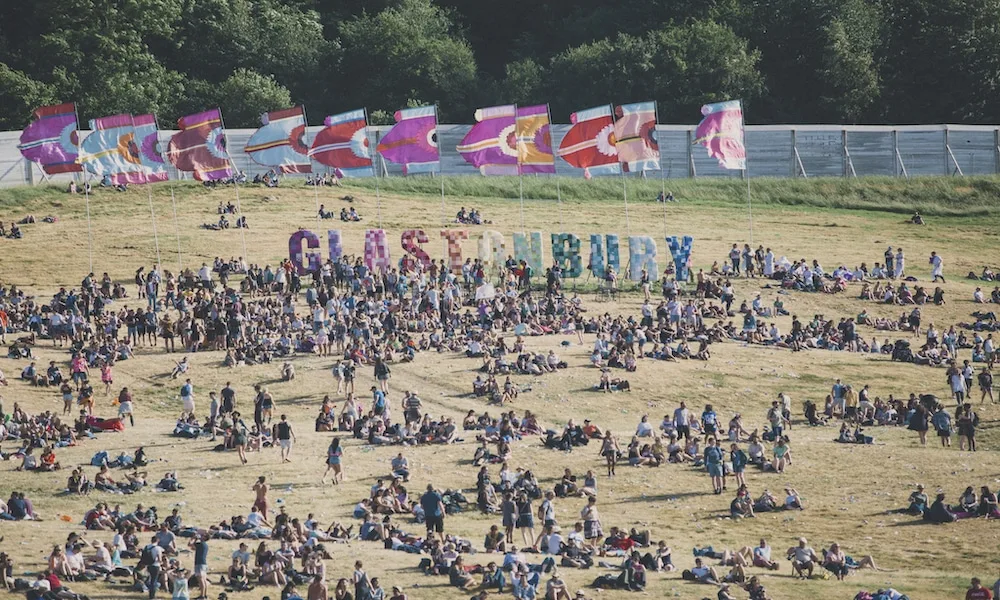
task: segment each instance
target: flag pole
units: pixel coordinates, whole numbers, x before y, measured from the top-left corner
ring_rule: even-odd
[[[151,188],[148,184],[146,188],[151,217],[151,221],[154,238],[154,245],[156,254],[157,268],[161,271],[163,270],[162,266],[161,257],[158,240],[158,235],[156,225],[156,218],[152,198]],[[134,133],[134,115],[129,114],[132,130]]]
[[[153,206],[151,188],[147,186],[148,203],[150,208],[152,228],[154,237],[154,245],[156,254],[157,266],[160,271],[163,271],[162,266],[156,224],[156,218]]]
[[[381,197],[380,199],[380,183],[379,181],[381,173],[376,172],[376,160],[371,161],[372,174],[375,178],[376,203],[378,227],[382,229]],[[363,108],[365,124],[365,138],[369,148],[371,147],[370,130],[368,123],[367,107]],[[374,156],[379,157],[377,151]]]
[[[748,153],[746,153],[744,167],[744,176],[746,180],[747,197],[748,217],[750,243],[752,247],[754,242],[753,237],[753,223],[752,206],[750,188],[750,183]],[[744,150],[746,147],[746,133],[745,118],[743,110],[742,101],[740,101],[741,124],[742,128]]]
[[[625,210],[626,227],[627,235],[630,235],[630,221],[628,207],[626,178],[624,165],[622,164],[619,155],[619,168],[621,176],[623,188],[624,212]],[[613,103],[610,105],[613,122],[615,119],[615,109]]]
[[[523,181],[523,173],[520,148],[521,148],[521,143],[518,137],[517,120],[517,105],[515,102],[514,107],[515,129],[515,143],[517,158],[517,169],[519,180],[519,213],[522,234],[525,230],[524,204]]]
[[[177,211],[175,195],[174,191],[174,187],[171,183],[171,200],[173,211],[175,233],[175,237],[177,242],[178,268],[178,277],[183,270],[182,259],[182,249],[179,235],[179,231]]]
[[[93,240],[90,210],[89,178],[89,173],[84,166],[80,168],[83,173],[86,209],[88,236],[89,272],[93,273]],[[76,103],[74,101],[74,114],[77,127],[77,139],[80,140],[79,119]]]
[[[661,153],[658,159],[660,168],[661,188],[661,196],[663,207],[663,217],[664,237],[667,237],[667,206],[665,190],[665,180],[662,155]],[[657,145],[659,148],[658,131],[658,104],[654,99],[654,109],[655,119],[654,130],[657,134]]]
[[[86,205],[87,224],[88,232],[88,239],[89,261],[90,267],[89,272],[93,272],[94,268],[93,259],[93,240],[91,223],[90,202],[89,174],[84,168],[84,185]]]
[[[563,209],[561,201],[561,186],[556,169],[556,153],[553,148],[553,178],[555,179],[557,190],[557,203],[560,228],[563,224]],[[550,131],[550,146],[551,144],[553,124],[549,104],[546,103],[547,118]]]
[[[314,183],[314,197],[316,208],[316,213],[317,223],[319,223],[321,218],[319,206],[320,205],[318,188],[319,186],[315,180]],[[308,122],[304,104],[299,107],[301,108],[304,126],[304,135],[308,128]],[[310,157],[309,172],[312,173],[312,161]]]
[[[234,172],[232,176],[232,180],[234,187],[235,198],[239,217],[243,217],[245,223],[245,216],[242,211],[238,185],[237,181],[239,173],[237,166],[228,151],[228,140],[225,132],[226,130],[224,122],[224,118],[220,107],[218,110],[223,132],[223,138],[226,142],[226,149],[228,158]],[[240,230],[243,252],[242,260],[246,262],[249,268],[249,259],[245,236],[245,227],[240,226]]]

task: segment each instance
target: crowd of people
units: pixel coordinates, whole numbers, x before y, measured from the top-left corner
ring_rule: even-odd
[[[83,410],[73,425],[49,411],[30,417],[15,403],[12,417],[0,426],[0,440],[17,439],[22,449],[3,456],[27,472],[61,470],[55,449],[134,422],[132,397],[127,388],[118,394],[118,417],[107,420],[94,415],[94,384],[99,372],[106,396],[112,391],[114,366],[145,346],[189,353],[225,351],[219,369],[283,361],[278,380],[295,380],[294,355],[334,356],[333,376],[343,405],[338,413],[333,398],[323,398],[314,430],[335,433],[325,454],[323,483],[345,481],[343,436],[371,446],[453,444],[475,436],[476,509],[497,519],[485,535],[482,560],[472,556],[478,545],[445,529],[446,516],[471,508],[460,490],[406,491],[412,470],[402,450],[391,461],[388,472],[354,508],[355,523],[334,522],[324,529],[311,514],[302,518],[271,507],[266,478],[259,478],[250,512],[206,527],[182,525],[179,510],[162,520],[141,504],[130,514],[101,502],[82,517],[87,531],[115,533],[109,544],[75,537],[52,551],[46,576],[72,581],[119,572],[132,576],[136,592],[184,594],[190,584],[206,596],[208,540],[259,540],[255,553],[242,543],[225,576],[227,590],[244,591],[259,585],[281,586],[283,597],[298,597],[295,586],[308,586],[307,598],[326,598],[326,544],[358,539],[420,556],[420,568],[464,590],[511,592],[520,600],[542,595],[557,600],[571,596],[559,570],[600,567],[613,572],[597,577],[594,587],[638,591],[647,587],[647,574],[680,570],[684,579],[718,586],[718,598],[731,598],[736,585],[756,600],[766,600],[765,579],[748,570],[777,568],[766,541],[734,551],[695,550],[693,567],[679,570],[666,540],[654,541],[636,520],[606,527],[599,512],[598,478],[592,470],[579,477],[567,468],[551,487],[529,470],[513,467],[518,442],[537,435],[547,448],[569,451],[594,443],[594,456],[613,479],[620,463],[636,468],[682,465],[707,474],[714,495],[737,489],[728,511],[732,519],[752,518],[762,512],[808,508],[796,488],[754,494],[744,477],[747,466],[780,476],[793,467],[791,398],[782,392],[763,416],[764,428],[748,431],[740,414],[722,418],[710,403],[697,413],[683,402],[657,426],[644,414],[626,446],[606,427],[570,418],[561,430],[546,428],[529,409],[520,417],[508,407],[530,391],[510,376],[542,377],[569,367],[554,350],[533,352],[530,337],[561,335],[584,345],[584,335],[595,337],[589,363],[600,371],[599,391],[627,390],[628,381],[612,374],[636,372],[644,361],[711,360],[711,345],[731,341],[782,348],[895,353],[896,344],[867,343],[857,331],[862,325],[927,336],[924,351],[947,366],[947,382],[958,407],[953,418],[937,398],[882,399],[837,380],[822,406],[809,400],[803,406],[804,423],[817,426],[841,419],[840,442],[870,443],[862,428],[899,424],[919,433],[922,444],[930,423],[948,447],[954,421],[962,448],[974,449],[978,417],[968,398],[975,377],[985,399],[992,396],[993,337],[921,326],[920,305],[944,303],[944,291],[907,286],[902,249],[886,253],[885,264],[824,272],[818,261],[776,259],[770,249],[734,246],[725,265],[696,273],[693,294],[672,278],[663,277],[663,300],[652,300],[647,284],[638,315],[589,315],[580,298],[564,292],[560,265],[548,267],[538,286],[531,266],[510,257],[496,278],[495,295],[477,297],[476,290],[493,278],[484,264],[470,259],[455,273],[440,262],[405,261],[383,272],[372,272],[359,257],[343,256],[302,277],[288,260],[274,268],[219,258],[195,271],[137,270],[135,299],[108,275],[85,277],[78,288],[62,289],[45,305],[12,285],[0,292],[4,334],[24,335],[12,346],[18,359],[31,359],[31,345],[47,340],[66,355],[69,378],[54,360],[44,372],[32,361],[20,375],[29,386],[58,388],[71,415],[74,403]],[[207,412],[196,407],[195,374],[186,356],[169,369],[184,407],[173,433],[182,439],[222,438],[216,449],[236,452],[244,465],[248,453],[273,448],[279,462],[295,461],[296,426],[279,410],[266,385],[254,386],[253,420],[244,419],[233,385],[210,391]],[[445,352],[481,362],[471,393],[503,407],[497,417],[470,411],[460,425],[449,416],[432,417],[417,392],[392,389],[391,367],[426,354]],[[851,282],[862,284],[862,298],[915,306],[894,326],[866,316],[793,320],[790,333],[783,336],[774,320],[789,313],[784,300],[801,291],[839,293]],[[81,467],[72,468],[67,492],[133,494],[151,485],[144,455],[96,459],[93,483]],[[915,493],[908,510],[936,523],[977,516],[997,518],[996,495],[984,486],[978,495],[969,487],[954,507]],[[878,569],[871,555],[855,560],[834,543],[817,555],[803,538],[786,552],[795,574],[809,578],[817,565],[840,580],[859,567]],[[780,281],[781,294],[767,307],[760,295],[738,302],[732,279],[759,277]],[[357,600],[380,600],[386,593],[358,562],[352,579],[337,582],[335,596],[353,584]],[[19,520],[38,518],[29,500],[16,491],[0,509],[0,518]],[[958,349],[979,348],[986,364],[977,375],[969,361],[957,362]],[[580,517],[560,526],[554,505],[577,501]],[[194,561],[190,571],[179,563],[177,537],[190,538]],[[372,369],[371,401],[363,403],[356,385],[362,369]],[[154,486],[168,492],[183,488],[170,470]],[[943,260],[934,252],[929,259],[934,281],[943,280]],[[479,213],[462,210],[459,221],[481,224]],[[424,524],[424,535],[406,531],[407,523]],[[219,204],[221,219],[237,209]],[[140,534],[156,532],[146,545]],[[230,277],[244,273],[237,287]]]

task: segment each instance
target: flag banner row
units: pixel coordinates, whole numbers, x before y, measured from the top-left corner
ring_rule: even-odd
[[[23,130],[18,148],[26,159],[38,163],[47,174],[88,172],[119,184],[141,184],[167,180],[167,163],[201,181],[228,180],[238,173],[229,151],[221,108],[217,108],[179,118],[177,131],[161,149],[155,115],[121,114],[90,120],[91,133],[80,143],[75,103],[66,103],[36,109],[31,123]],[[546,104],[528,106],[504,105],[477,109],[473,126],[455,148],[459,155],[483,175],[555,174],[557,156],[571,166],[583,170],[585,177],[654,171],[662,167],[656,134],[657,116],[655,101],[597,107],[572,113],[571,126],[557,149],[553,149],[550,112]],[[436,105],[401,109],[394,114],[395,124],[380,138],[373,153],[366,110],[360,109],[326,117],[309,145],[305,110],[302,106],[268,112],[261,116],[261,125],[247,141],[243,151],[256,163],[286,173],[311,173],[313,162],[332,168],[338,177],[367,177],[375,175],[373,158],[376,152],[385,160],[402,166],[404,174],[441,173],[441,152],[438,141],[438,115]],[[738,100],[705,105],[692,143],[703,145],[724,169],[746,169],[742,104]]]

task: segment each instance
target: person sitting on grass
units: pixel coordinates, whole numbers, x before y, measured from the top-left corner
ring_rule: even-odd
[[[721,580],[715,568],[704,565],[702,558],[699,557],[695,559],[695,566],[688,572],[693,576],[693,580],[700,583],[717,585],[721,583]]]

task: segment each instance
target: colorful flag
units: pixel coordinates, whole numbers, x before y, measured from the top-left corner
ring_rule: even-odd
[[[516,130],[518,164],[521,173],[555,173],[555,161],[552,149],[548,105],[517,107]]]
[[[172,136],[168,144],[166,157],[180,171],[193,172],[196,180],[203,181],[221,180],[233,177],[235,171],[226,146],[226,138],[220,108],[179,118],[178,123],[180,131]]]
[[[696,130],[693,143],[705,146],[710,156],[718,159],[721,168],[734,170],[746,170],[746,151],[744,143],[744,130],[741,100],[736,100],[704,105],[701,110],[704,117]]]
[[[160,150],[157,124],[155,116],[151,114],[142,115],[133,116],[132,121],[139,153],[139,158],[142,168],[145,183],[152,183],[168,180],[166,165]]]
[[[517,112],[514,105],[505,105],[478,109],[475,113],[476,122],[459,144],[456,149],[468,163],[479,169],[482,175],[518,175],[518,156],[515,137],[516,117]]]
[[[313,160],[336,169],[339,176],[358,177],[373,176],[373,171],[366,117],[364,108],[327,117],[324,121],[325,126],[315,137],[309,155]]]
[[[618,158],[625,172],[635,172],[659,169],[659,151],[656,136],[656,102],[643,102],[617,106],[616,110],[615,135]]]
[[[129,113],[90,120],[91,133],[81,142],[78,160],[87,171],[101,178],[107,175],[114,184],[145,183],[139,156],[139,149],[136,143],[132,117]]]
[[[283,173],[311,173],[311,165],[308,155],[309,149],[305,142],[306,119],[303,107],[295,107],[290,109],[268,112],[261,116],[262,125],[247,141],[244,150],[254,162],[265,166],[276,167]]]
[[[18,147],[24,158],[39,163],[47,174],[78,172],[82,170],[78,162],[78,128],[76,111],[73,102],[37,108],[33,113],[34,120],[23,130]]]
[[[584,176],[588,179],[595,175],[617,174],[621,172],[615,140],[615,129],[610,106],[602,106],[574,113],[570,117],[572,126],[561,142],[558,153],[561,158],[574,167],[584,169]]]
[[[403,109],[395,113],[396,124],[386,134],[378,145],[377,150],[386,160],[403,165],[404,174],[416,173],[439,172],[440,168],[438,144],[436,127],[437,122],[435,105],[417,108]]]

